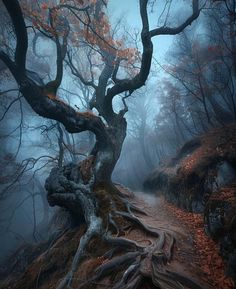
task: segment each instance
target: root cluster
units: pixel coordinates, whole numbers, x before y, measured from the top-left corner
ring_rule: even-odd
[[[131,289],[140,288],[145,280],[149,280],[153,284],[153,288],[168,289],[181,289],[185,288],[202,289],[200,285],[195,282],[189,277],[170,270],[168,265],[171,263],[173,255],[175,242],[175,237],[168,231],[161,229],[153,228],[144,223],[141,218],[137,214],[147,215],[147,213],[142,209],[133,205],[128,197],[120,192],[115,199],[111,197],[110,203],[111,207],[109,214],[106,218],[98,215],[98,209],[97,196],[94,192],[94,178],[86,185],[78,183],[78,180],[65,176],[65,171],[57,169],[53,169],[46,183],[46,187],[48,191],[48,198],[51,205],[57,205],[65,207],[75,214],[83,215],[87,228],[86,232],[79,241],[78,247],[69,270],[55,289],[73,288],[73,281],[74,275],[79,265],[85,256],[86,249],[91,240],[95,237],[108,245],[109,249],[102,257],[106,262],[97,267],[91,276],[75,288],[96,288],[96,284],[104,280],[108,276],[115,271],[120,271],[121,277],[108,287],[114,289]],[[127,238],[124,232],[128,229],[137,228],[145,232],[145,236],[150,236],[149,245],[144,245],[137,241],[131,240]],[[118,211],[117,207],[123,209]]]

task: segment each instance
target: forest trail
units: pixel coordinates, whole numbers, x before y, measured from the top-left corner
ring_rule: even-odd
[[[146,211],[147,215],[143,215],[137,212],[134,213],[149,227],[157,228],[170,233],[174,236],[176,241],[175,243],[172,260],[167,264],[166,269],[188,277],[197,283],[205,289],[215,288],[216,289],[231,289],[235,288],[231,279],[225,277],[224,272],[224,267],[222,259],[219,255],[216,244],[204,234],[203,222],[198,221],[202,219],[201,215],[186,212],[165,201],[163,197],[158,197],[138,192],[134,194],[132,204]],[[126,237],[132,240],[134,240],[144,245],[149,245],[153,238],[138,229],[133,229],[127,233]]]
[[[124,225],[123,230],[120,230],[119,237],[135,241],[138,245],[143,247],[148,250],[148,254],[141,260],[138,273],[143,277],[143,282],[140,289],[151,289],[156,288],[151,281],[154,275],[155,280],[161,281],[165,278],[168,281],[160,288],[207,289],[231,289],[235,288],[232,281],[224,276],[224,266],[222,258],[219,256],[217,245],[209,238],[204,234],[203,220],[202,215],[187,212],[169,203],[162,197],[138,192],[134,193],[119,185],[118,189],[127,197],[126,201],[133,205],[131,213],[144,223],[149,229],[155,228],[158,232],[159,236],[153,235],[145,231],[144,227],[133,224]],[[27,251],[31,260],[24,272],[22,271],[18,274],[10,274],[4,282],[7,282],[0,284],[0,288],[19,289],[30,289],[34,288],[51,289],[55,289],[55,286],[71,265],[71,261],[78,246],[78,241],[84,233],[85,225],[80,228],[76,227],[68,230],[52,243],[49,248],[47,243],[25,249],[27,258]],[[105,244],[100,243],[95,239],[90,245],[86,254],[87,258],[82,261],[75,273],[73,288],[82,288],[81,284],[86,283],[88,279],[91,284],[89,288],[94,288],[95,283],[97,289],[112,288],[122,288],[120,287],[114,287],[114,280],[117,281],[116,277],[124,274],[123,270],[127,271],[127,267],[114,267],[112,271],[97,280],[90,278],[95,276],[98,268],[112,263],[116,258],[121,256],[119,250],[112,260],[104,255],[111,251],[109,247]],[[159,254],[164,252],[166,257],[169,248],[171,259],[160,259],[165,255]],[[153,253],[152,249],[155,248],[157,243],[162,243],[161,248]],[[158,258],[163,262],[153,264],[153,256]],[[164,287],[171,280],[177,287],[170,286]],[[174,246],[170,246],[171,240],[173,236],[175,241]],[[162,235],[165,235],[164,242],[160,242]],[[184,277],[183,287],[176,279],[183,281]],[[15,263],[18,268],[20,263]],[[142,211],[137,211],[138,207]],[[157,275],[152,273],[157,271]]]

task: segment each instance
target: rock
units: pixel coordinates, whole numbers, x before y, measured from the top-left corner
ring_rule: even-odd
[[[234,250],[230,255],[227,263],[226,274],[234,280],[236,280],[236,250]]]
[[[206,207],[204,217],[204,221],[206,226],[206,230],[209,235],[215,240],[217,240],[220,238],[225,235],[224,219],[225,207],[226,205],[224,201],[216,200],[212,200],[211,202],[210,200]]]
[[[186,143],[180,150],[177,155],[164,165],[153,172],[145,181],[143,185],[145,191],[151,191],[160,194],[164,194],[166,199],[179,206],[190,211],[197,212],[203,212],[206,204],[211,194],[215,192],[221,187],[231,183],[236,176],[236,125],[231,125],[226,127],[217,129],[201,136]]]
[[[236,280],[236,183],[234,183],[227,187],[222,188],[211,196],[206,206],[204,214],[204,218],[206,231],[220,246],[220,252],[226,261],[226,271],[227,275]]]
[[[233,181],[233,180],[235,177],[235,170],[232,166],[228,161],[223,161],[218,167],[216,181],[217,187],[221,187],[228,184]]]

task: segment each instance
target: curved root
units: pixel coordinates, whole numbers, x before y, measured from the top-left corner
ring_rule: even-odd
[[[62,289],[66,287],[66,286],[70,286],[73,279],[73,276],[82,258],[86,248],[86,246],[92,238],[93,237],[97,234],[98,234],[101,229],[101,221],[96,217],[95,219],[91,218],[89,226],[86,232],[81,238],[77,250],[73,259],[72,264],[70,269],[66,275],[61,281],[57,287],[57,289]]]
[[[124,248],[129,248],[136,249],[138,251],[143,251],[146,246],[142,246],[140,245],[136,242],[132,240],[126,239],[128,238],[118,237],[114,237],[108,234],[107,233],[104,237],[104,240],[111,245],[115,245]]]
[[[116,214],[122,216],[131,221],[135,223],[139,226],[146,232],[156,237],[159,237],[160,231],[157,230],[153,228],[149,227],[143,223],[140,219],[132,214],[132,215],[128,213],[119,211],[115,213],[118,213]]]
[[[128,280],[130,277],[131,274],[132,276],[136,275],[138,270],[140,266],[140,264],[139,263],[135,263],[131,265],[130,265],[126,271],[124,273],[120,282],[111,289],[118,289],[122,288],[126,285]]]
[[[98,211],[96,197],[92,190],[94,178],[93,177],[88,185],[79,184],[75,181],[69,180],[59,169],[52,171],[52,175],[47,182],[48,196],[51,204],[66,207],[77,215],[80,207],[87,226],[87,230],[80,240],[78,248],[76,252],[69,270],[66,275],[60,282],[56,289],[71,288],[73,277],[84,254],[87,245],[96,234],[111,247],[102,257],[108,261],[98,266],[94,273],[93,277],[81,284],[79,288],[94,284],[109,275],[113,272],[126,268],[121,278],[113,287],[113,289],[137,289],[142,286],[144,279],[149,278],[156,287],[160,289],[182,289],[186,287],[193,289],[201,289],[203,288],[190,278],[181,274],[167,270],[167,263],[171,261],[175,239],[173,235],[168,231],[164,229],[157,229],[147,226],[141,219],[134,215],[134,211],[144,215],[148,215],[144,210],[132,204],[126,196],[121,194],[118,197],[127,211],[117,211],[115,202],[111,200],[112,208],[111,212],[108,217],[108,224],[103,224],[101,219],[96,215]],[[124,218],[130,227],[134,224],[151,236],[150,245],[141,245],[140,243],[120,236],[122,230],[116,222],[116,216]],[[110,224],[115,230],[115,236],[108,231]],[[155,236],[155,241],[152,240]]]
[[[128,199],[123,197],[119,197],[120,200],[122,201],[126,208],[128,212],[132,215],[133,215],[132,210],[132,209],[137,212],[143,215],[147,216],[149,215],[146,211],[135,205],[131,203]]]

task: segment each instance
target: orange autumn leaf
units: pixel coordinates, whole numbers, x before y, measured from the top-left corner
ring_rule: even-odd
[[[46,3],[42,3],[41,8],[45,10],[48,9],[48,4]]]

